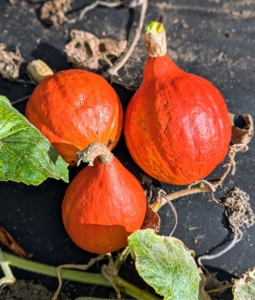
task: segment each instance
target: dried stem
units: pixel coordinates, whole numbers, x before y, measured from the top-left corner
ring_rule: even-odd
[[[77,152],[78,156],[78,161],[77,165],[78,167],[81,161],[82,161],[89,164],[89,166],[93,166],[93,163],[96,157],[98,157],[99,161],[104,164],[108,164],[109,163],[113,160],[114,156],[113,155],[105,144],[99,142],[96,142],[89,144],[86,149],[81,151]]]
[[[111,3],[103,1],[96,1],[91,4],[92,5],[87,6],[81,11],[79,19],[82,20],[85,14],[90,10],[91,10],[100,5],[103,6],[111,8],[117,7],[122,5],[126,2],[128,1],[119,2],[115,2]]]
[[[109,261],[108,265],[102,265],[101,270],[101,271],[103,275],[109,282],[116,292],[117,296],[117,299],[121,299],[122,298],[121,295],[120,290],[114,282],[114,277],[116,277],[118,272],[116,268],[112,258],[111,253],[107,253],[106,256],[108,257]]]
[[[60,274],[62,269],[76,269],[85,271],[86,270],[96,262],[99,260],[103,259],[105,255],[99,255],[96,257],[91,259],[88,264],[78,265],[73,264],[69,264],[61,265],[56,268],[56,271],[58,279],[59,284],[57,289],[52,299],[52,300],[56,300],[57,299],[62,286],[62,281],[61,274]]]
[[[211,290],[206,291],[208,294],[218,292],[223,291],[229,288],[232,288],[233,286],[233,284],[227,284],[221,287],[216,288]]]
[[[26,95],[28,96],[25,96],[14,101],[11,101],[11,104],[14,105],[15,105],[24,101],[30,98],[31,95]]]
[[[148,0],[143,0],[139,22],[134,39],[129,49],[128,50],[121,59],[116,65],[107,70],[110,75],[116,76],[118,71],[120,70],[127,61],[131,55],[135,48],[140,38],[144,22],[146,11],[148,3]]]

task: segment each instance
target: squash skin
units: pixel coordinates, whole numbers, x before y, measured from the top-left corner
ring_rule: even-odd
[[[58,72],[51,76],[46,76],[35,89],[28,102],[26,108],[25,115],[30,122],[44,135],[48,138],[52,145],[70,166],[74,166],[77,162],[77,152],[84,149],[92,142],[101,142],[108,146],[110,150],[114,148],[119,139],[123,125],[123,111],[121,103],[117,94],[107,81],[102,77],[94,73],[83,70],[73,69]]]
[[[214,169],[226,157],[231,137],[231,127],[226,104],[218,89],[205,79],[196,75],[185,72],[178,67],[167,55],[154,58],[148,58],[145,64],[142,84],[136,92],[128,105],[125,116],[124,133],[127,146],[130,153],[135,162],[150,176],[164,182],[176,185],[184,185],[192,183],[209,175]]]
[[[62,217],[65,228],[68,234],[75,244],[81,248],[89,252],[100,254],[116,251],[123,247],[127,246],[127,237],[136,230],[140,229],[145,217],[147,205],[147,201],[143,190],[137,179],[114,157],[111,163],[107,164],[103,164],[99,162],[98,157],[94,162],[94,166],[82,169],[69,185],[66,191],[62,205]]]

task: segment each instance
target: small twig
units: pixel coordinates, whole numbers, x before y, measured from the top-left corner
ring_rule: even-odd
[[[76,269],[85,271],[86,270],[91,266],[97,261],[101,260],[105,257],[104,253],[103,255],[99,255],[96,257],[89,260],[88,264],[77,265],[75,264],[67,264],[61,265],[56,268],[57,275],[59,284],[57,289],[52,299],[52,300],[56,300],[61,289],[62,285],[62,278],[60,273],[63,268],[68,269]]]
[[[169,233],[169,237],[170,235],[171,237],[174,232],[177,226],[178,222],[178,216],[174,206],[166,197],[166,192],[164,190],[160,189],[158,193],[156,198],[156,202],[162,202],[163,200],[164,199],[169,205],[173,213],[175,221],[174,226],[170,234]],[[158,210],[160,207],[162,206],[158,206]]]
[[[221,287],[216,288],[211,290],[206,291],[208,294],[217,292],[226,290],[226,289],[234,287],[233,286],[233,284],[227,284]]]
[[[14,105],[15,105],[24,101],[30,98],[31,95],[26,95],[28,96],[25,96],[14,101],[11,101],[11,104]]]
[[[80,15],[79,20],[82,20],[85,14],[90,10],[91,10],[100,5],[103,6],[111,8],[117,7],[122,5],[127,1],[119,2],[115,2],[111,3],[103,1],[96,1],[91,4],[92,5],[87,6],[81,11]]]
[[[31,80],[29,81],[18,79],[13,79],[15,80],[10,80],[15,83],[18,82],[16,83],[21,83],[28,84],[37,85],[37,83]]]
[[[126,62],[129,58],[134,50],[134,49],[140,38],[143,27],[146,11],[148,3],[148,0],[143,0],[139,22],[136,31],[134,39],[130,47],[126,53],[116,65],[108,69],[107,72],[113,76],[116,76],[119,69],[121,69]]]

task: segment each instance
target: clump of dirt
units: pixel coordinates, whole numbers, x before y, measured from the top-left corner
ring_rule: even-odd
[[[0,300],[51,300],[54,294],[54,292],[49,291],[47,288],[40,284],[36,284],[31,281],[21,280],[17,280],[14,284],[6,286],[2,288],[0,288]],[[58,300],[72,300],[64,294],[65,293],[60,293],[59,296]]]

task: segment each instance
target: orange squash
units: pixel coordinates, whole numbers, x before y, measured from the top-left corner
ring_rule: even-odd
[[[53,146],[67,163],[72,166],[76,164],[77,160],[77,151],[84,149],[92,142],[101,142],[113,150],[119,139],[123,124],[123,110],[117,94],[107,81],[102,77],[94,73],[83,70],[74,69],[58,72],[53,75],[49,75],[44,78],[35,89],[27,104],[25,114],[28,120],[46,136]]]
[[[76,245],[85,250],[94,253],[102,254],[115,251],[127,245],[127,237],[133,232],[140,229],[144,220],[147,206],[147,201],[143,190],[137,179],[114,157],[106,146],[100,143],[92,143],[85,151],[80,153],[80,157],[92,165],[95,158],[94,166],[83,168],[76,176],[67,188],[62,205],[62,216],[64,225],[67,232],[70,237]]]
[[[124,133],[127,146],[130,153],[135,162],[150,176],[164,182],[177,185],[185,185],[201,179],[211,173],[218,164],[222,162],[227,153],[231,137],[231,127],[226,104],[219,90],[211,83],[205,79],[196,75],[188,73],[180,69],[167,55],[165,32],[164,27],[159,22],[152,22],[147,25],[145,37],[148,58],[145,64],[142,83],[128,105],[125,116]]]

